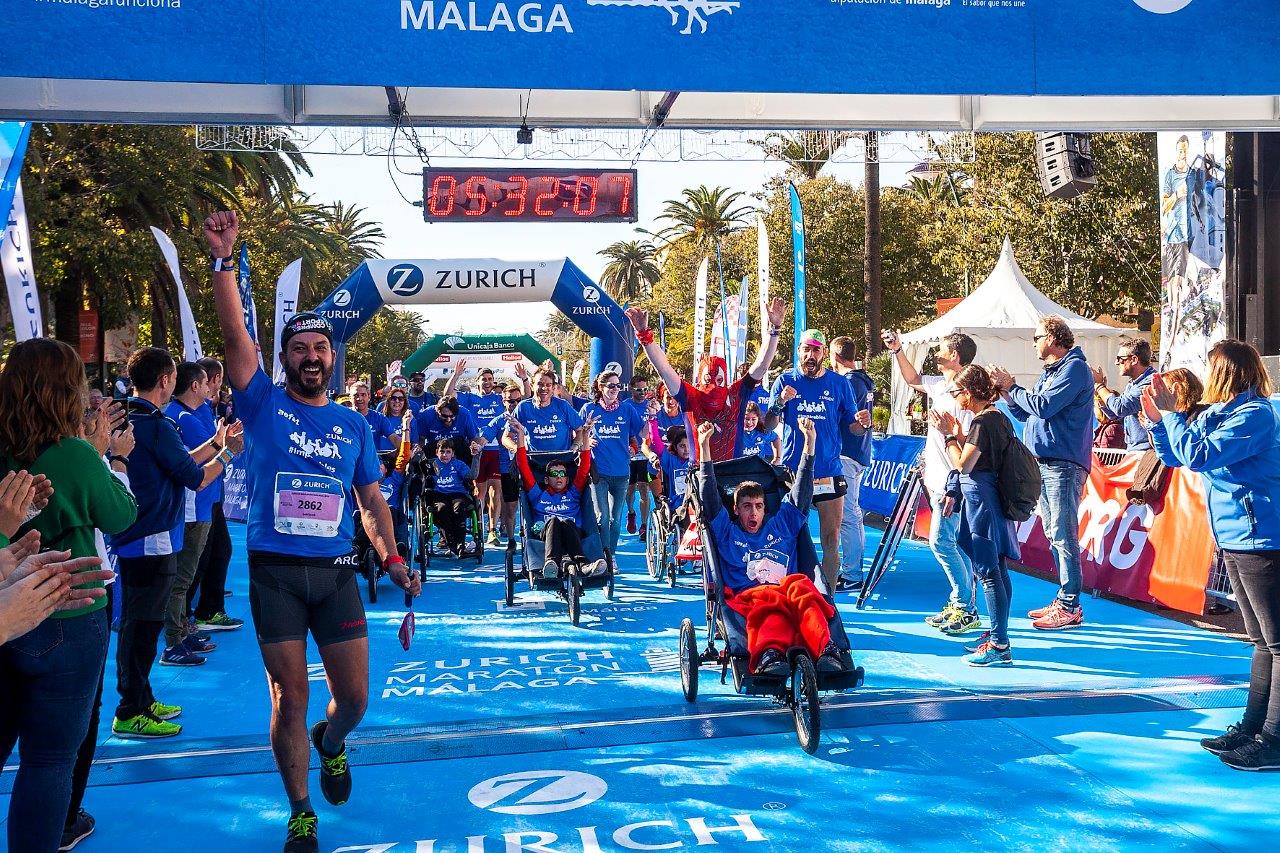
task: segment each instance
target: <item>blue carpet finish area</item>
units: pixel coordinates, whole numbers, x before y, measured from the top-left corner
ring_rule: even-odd
[[[736,697],[711,668],[702,670],[700,701],[687,705],[680,694],[676,638],[681,617],[702,618],[701,590],[692,576],[674,590],[649,580],[636,537],[624,537],[616,601],[589,592],[580,629],[570,626],[563,602],[522,591],[514,608],[503,607],[501,552],[489,552],[484,565],[437,560],[425,582],[412,649],[406,653],[395,639],[403,600],[384,578],[379,604],[370,606],[370,711],[349,743],[355,783],[353,799],[340,809],[324,804],[312,773],[323,851],[339,853],[615,853],[628,850],[839,851],[888,849],[1263,850],[1280,848],[1279,776],[1233,772],[1198,747],[1197,740],[1238,720],[1245,693],[1247,645],[1111,602],[1085,599],[1086,626],[1066,633],[1036,633],[1024,617],[1013,620],[1014,668],[977,670],[962,664],[962,638],[947,638],[921,622],[945,600],[945,582],[926,547],[908,542],[866,612],[840,604],[867,686],[824,698],[822,746],[812,758],[796,745],[790,712],[768,700]],[[268,703],[256,645],[248,628],[214,636],[220,646],[199,669],[155,668],[152,682],[161,701],[183,705],[183,735],[163,742],[129,742],[110,737],[106,722],[85,807],[98,818],[98,830],[78,851],[279,851],[287,808],[266,739]],[[1014,575],[1014,614],[1048,602],[1054,588],[1041,580]],[[245,566],[234,563],[229,611],[247,618]],[[311,718],[320,719],[329,695],[313,648]],[[109,662],[105,718],[114,706],[114,660]],[[0,808],[6,807],[13,771],[0,774]],[[238,555],[243,555],[242,528],[232,526]],[[868,530],[868,556],[879,534]]]

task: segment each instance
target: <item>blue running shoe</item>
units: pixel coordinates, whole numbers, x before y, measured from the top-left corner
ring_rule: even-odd
[[[988,642],[980,646],[977,651],[965,658],[966,663],[971,666],[980,667],[1012,665],[1013,661],[1010,647],[998,650],[992,643]]]

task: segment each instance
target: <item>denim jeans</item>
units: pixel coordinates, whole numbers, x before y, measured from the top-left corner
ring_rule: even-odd
[[[1280,736],[1280,550],[1248,552],[1222,550],[1222,556],[1250,642],[1254,644],[1247,704],[1241,727],[1248,732],[1264,731],[1271,736]]]
[[[66,818],[77,754],[87,731],[93,701],[106,657],[109,633],[107,608],[67,619],[47,619],[35,629],[0,648],[0,766],[10,755],[17,742],[20,760],[9,806],[7,832],[10,853],[48,853],[58,847]]]
[[[622,519],[627,508],[626,504],[627,494],[630,479],[629,473],[616,476],[599,476],[591,487],[601,530],[602,541],[611,553],[616,553],[617,545],[620,535]]]
[[[978,579],[982,586],[991,626],[991,638],[997,645],[1004,646],[1009,644],[1008,629],[1012,588],[1006,560],[1002,556],[994,568],[986,569],[979,569]]]
[[[1079,541],[1079,505],[1088,472],[1076,464],[1061,460],[1044,460],[1039,463],[1042,479],[1042,489],[1038,508],[1045,534],[1050,543],[1054,561],[1059,573],[1060,587],[1057,597],[1059,603],[1071,610],[1078,609],[1082,584],[1082,574]]]
[[[944,518],[942,514],[944,495],[930,492],[931,516],[929,535],[929,545],[940,564],[950,585],[949,603],[969,608],[974,608],[973,568],[969,559],[955,543],[960,517],[958,512]]]
[[[864,514],[860,504],[860,494],[861,478],[864,466],[855,460],[841,455],[840,461],[847,486],[840,529],[840,547],[841,559],[840,576],[849,581],[864,580],[864,565],[865,539]]]

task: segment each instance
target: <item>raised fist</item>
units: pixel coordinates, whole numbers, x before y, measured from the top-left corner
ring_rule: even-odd
[[[779,395],[779,402],[784,405],[788,403],[798,395],[797,389],[791,385],[784,385]]]
[[[233,253],[238,235],[238,217],[234,211],[223,211],[212,214],[205,220],[203,230],[204,236],[213,256],[220,258],[229,256]]]

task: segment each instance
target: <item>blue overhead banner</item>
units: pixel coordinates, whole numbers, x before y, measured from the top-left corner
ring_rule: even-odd
[[[1269,0],[702,0],[185,0],[6,0],[0,26],[0,76],[185,82],[670,91],[1029,95],[1272,95],[1280,90],[1280,2]],[[234,50],[220,36],[234,30]]]
[[[790,184],[789,188],[792,225],[794,290],[794,321],[793,336],[798,345],[800,334],[807,329],[806,278],[806,268],[803,215],[801,203],[795,184]],[[793,367],[798,367],[799,356],[797,348],[793,348]]]

